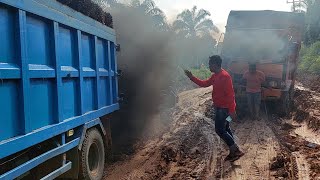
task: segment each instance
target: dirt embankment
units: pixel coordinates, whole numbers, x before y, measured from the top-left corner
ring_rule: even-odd
[[[304,87],[308,87],[311,91],[320,92],[320,76],[318,75],[306,73],[305,74],[301,73],[299,75],[298,73],[297,79]]]
[[[308,125],[308,127],[316,131],[318,131],[320,128],[320,91],[314,91],[308,88],[307,88],[300,83],[297,83],[296,88],[294,99],[294,112],[293,117],[295,121],[300,122],[306,122]]]
[[[149,141],[143,146],[137,149],[135,154],[122,161],[107,167],[105,179],[259,179],[263,177],[267,179],[274,179],[275,172],[270,171],[270,161],[275,158],[280,147],[276,137],[264,120],[260,121],[255,121],[243,120],[232,123],[232,128],[235,132],[236,140],[245,152],[245,156],[238,161],[232,164],[224,162],[224,158],[228,153],[227,147],[218,137],[214,131],[213,112],[211,98],[211,89],[196,89],[179,94],[179,101],[172,116],[173,120],[167,133],[160,137]]]
[[[273,121],[273,126],[283,150],[278,153],[278,156],[273,163],[274,167],[278,167],[280,163],[282,168],[276,169],[280,173],[287,174],[284,176],[293,177],[296,179],[320,179],[320,112],[320,103],[319,105],[320,98],[320,78],[316,76],[299,76],[299,83],[296,83],[294,99],[294,106],[292,114],[288,117],[282,119],[276,116],[272,117]],[[284,173],[285,171],[290,173]]]
[[[245,119],[236,121],[231,124],[235,135],[235,139],[245,153],[244,157],[233,163],[224,162],[223,159],[228,153],[226,145],[220,140],[214,131],[213,111],[211,100],[211,88],[193,90],[184,92],[179,95],[179,100],[171,116],[172,120],[170,125],[166,132],[152,138],[135,149],[135,153],[121,161],[115,163],[106,167],[105,179],[311,179],[320,179],[320,139],[318,113],[320,109],[319,100],[319,92],[304,87],[302,83],[297,83],[294,101],[295,107],[290,117],[281,118],[273,114],[272,110],[266,114],[262,112],[262,120],[258,121]]]
[[[202,89],[190,91],[180,94],[178,103],[175,111],[172,116],[173,120],[171,125],[169,131],[160,137],[149,141],[144,146],[137,150],[137,153],[125,161],[116,163],[106,169],[106,175],[105,179],[168,179],[172,178],[177,179],[198,178],[203,179],[212,166],[209,162],[205,161],[208,159],[215,160],[211,153],[217,151],[213,145],[218,140],[215,137],[213,130],[214,129],[212,120],[205,116],[206,108],[210,106],[211,102],[210,97],[210,89]]]
[[[293,115],[291,119],[293,123],[299,126],[291,131],[291,136],[295,137],[293,140],[292,144],[297,147],[299,152],[303,155],[308,163],[309,173],[311,179],[320,179],[320,76],[312,75],[300,77],[299,78],[300,83],[297,83],[296,88],[294,101],[295,107]],[[298,143],[295,139],[298,139]]]

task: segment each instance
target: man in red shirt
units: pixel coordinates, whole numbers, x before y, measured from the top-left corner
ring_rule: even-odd
[[[256,119],[258,120],[260,119],[259,115],[261,100],[261,87],[262,85],[265,81],[265,74],[261,71],[256,70],[256,64],[249,64],[249,71],[245,72],[243,76],[244,81],[246,81],[246,86],[247,100],[248,106],[251,116],[252,119]]]
[[[201,80],[192,75],[191,71],[185,70],[185,73],[193,82],[202,87],[206,87],[213,86],[212,97],[215,109],[215,130],[219,137],[224,140],[224,141],[229,147],[230,153],[224,160],[235,161],[245,154],[240,150],[238,146],[235,142],[230,128],[229,123],[226,119],[229,115],[233,120],[236,120],[236,114],[235,107],[236,109],[235,96],[232,81],[232,79],[228,72],[221,68],[222,60],[220,56],[215,55],[210,57],[209,61],[209,65],[210,71],[214,73],[209,79],[205,80]]]

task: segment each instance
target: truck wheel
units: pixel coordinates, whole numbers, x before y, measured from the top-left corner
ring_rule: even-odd
[[[292,110],[294,109],[294,101],[293,103],[295,93],[294,86],[291,86],[290,90],[289,91],[289,98],[290,102],[289,100],[290,110]]]
[[[282,97],[281,99],[280,106],[280,116],[284,117],[289,115],[290,114],[291,106],[290,97],[289,92],[285,92]]]
[[[105,152],[103,139],[100,133],[97,128],[93,128],[89,130],[88,130],[85,136],[85,138],[83,142],[82,149],[80,155],[80,179],[91,180],[98,180],[102,179],[103,175],[105,159]]]

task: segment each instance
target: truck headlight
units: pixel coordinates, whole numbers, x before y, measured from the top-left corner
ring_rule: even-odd
[[[270,81],[269,84],[269,86],[273,87],[273,88],[277,87],[277,82],[275,81]]]

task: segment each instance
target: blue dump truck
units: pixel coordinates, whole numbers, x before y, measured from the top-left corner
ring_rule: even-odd
[[[54,0],[0,0],[0,154],[0,179],[52,179],[56,178],[87,179],[102,179],[103,171],[107,152],[111,145],[109,114],[119,109],[118,98],[118,84],[116,54],[117,47],[115,33],[113,29]]]

